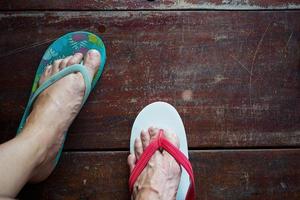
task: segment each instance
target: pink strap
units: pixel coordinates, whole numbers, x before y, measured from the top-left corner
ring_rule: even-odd
[[[193,200],[195,197],[195,189],[194,191],[195,185],[193,171],[191,164],[184,154],[175,146],[166,139],[164,137],[164,130],[160,129],[158,138],[150,143],[149,145],[144,151],[140,158],[137,162],[136,165],[131,173],[129,180],[129,185],[130,193],[131,191],[132,193],[134,184],[139,176],[142,172],[151,158],[154,153],[160,148],[162,148],[167,151],[170,155],[172,155],[177,162],[186,169],[186,170],[190,177],[190,185],[187,193],[186,200]]]

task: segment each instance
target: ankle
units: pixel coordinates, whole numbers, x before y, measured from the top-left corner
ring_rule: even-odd
[[[21,140],[21,142],[25,147],[28,152],[31,156],[32,159],[30,159],[35,167],[39,165],[45,161],[47,157],[47,147],[44,145],[42,143],[39,138],[39,134],[35,134],[34,132],[36,131],[32,130],[29,133],[28,129],[24,129],[16,138],[17,140]]]

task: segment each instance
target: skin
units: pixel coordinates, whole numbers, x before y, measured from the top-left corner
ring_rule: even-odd
[[[15,198],[18,193],[27,182],[40,182],[46,179],[51,173],[55,166],[55,158],[63,142],[64,134],[78,113],[82,102],[85,90],[85,86],[83,78],[80,73],[73,73],[59,80],[44,91],[37,99],[34,104],[31,112],[21,133],[10,141],[0,145],[0,172],[1,176],[0,183],[0,199],[8,199]],[[39,84],[41,84],[51,76],[64,68],[74,64],[80,63],[84,58],[84,65],[88,70],[91,79],[97,70],[100,63],[100,55],[98,51],[94,50],[90,50],[85,56],[79,53],[61,60],[57,60],[51,65],[47,67],[40,80]]]
[[[168,152],[164,151],[156,151],[139,177],[134,185],[134,189],[132,195],[132,199],[141,200],[151,199],[152,200],[175,200],[180,180],[181,170],[180,166]],[[128,157],[128,163],[131,173],[134,168],[136,163],[139,159],[143,152],[151,142],[158,137],[158,128],[151,127],[146,131],[142,131],[140,136],[136,139],[134,144],[135,154],[130,154]],[[171,134],[165,131],[165,137],[173,144],[179,148],[179,141],[176,134]]]

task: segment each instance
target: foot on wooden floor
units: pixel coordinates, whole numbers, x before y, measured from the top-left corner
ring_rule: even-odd
[[[176,196],[180,180],[181,172],[181,168],[172,156],[168,152],[164,151],[161,152],[157,150],[150,160],[145,168],[138,178],[134,185],[133,193],[132,194],[132,198],[138,200],[152,199],[171,200],[176,199]],[[157,138],[158,136],[159,129],[155,128],[150,128],[146,131],[142,131],[140,136],[135,141],[135,154],[130,154],[128,157],[128,164],[131,172],[134,169],[136,161],[138,161],[144,150],[149,144],[152,140]],[[171,134],[165,131],[165,137],[172,143],[179,148],[179,141],[176,134]]]
[[[39,163],[33,173],[30,182],[38,182],[42,181],[48,177],[54,169],[56,156],[64,140],[64,134],[80,110],[85,90],[85,86],[83,78],[80,73],[73,73],[61,79],[42,92],[35,102],[31,113],[28,118],[25,126],[21,134],[22,136],[26,135],[30,137],[35,137],[36,141],[40,146],[39,147],[43,153]],[[84,58],[84,66],[87,67],[90,76],[93,77],[97,70],[100,63],[100,53],[95,50],[90,50],[84,57],[80,52],[66,58],[54,61],[52,65],[48,66],[42,76],[39,83],[40,85],[46,81],[50,77],[61,70],[71,65],[80,63]]]

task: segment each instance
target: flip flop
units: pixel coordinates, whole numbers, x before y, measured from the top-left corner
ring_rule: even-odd
[[[129,188],[132,193],[134,184],[138,177],[146,166],[148,162],[157,149],[162,148],[173,156],[176,161],[183,167],[180,182],[176,199],[181,200],[185,199],[187,200],[191,200],[195,198],[195,194],[194,190],[195,186],[192,166],[188,159],[188,150],[186,136],[184,126],[179,114],[174,107],[167,103],[163,102],[156,102],[147,106],[140,112],[136,118],[132,128],[130,142],[130,153],[134,155],[134,142],[136,138],[140,136],[141,131],[150,127],[156,127],[160,128],[158,138],[150,143],[149,145],[144,151],[140,158],[137,162],[130,176],[129,181]],[[180,147],[179,149],[167,140],[164,136],[164,130],[167,130],[171,132],[176,134],[180,142]]]
[[[83,76],[86,88],[81,107],[85,103],[91,91],[95,86],[101,75],[103,71],[106,58],[106,52],[104,44],[100,38],[96,35],[89,32],[79,31],[77,32],[72,32],[62,36],[51,44],[45,52],[39,65],[36,73],[29,100],[26,107],[18,129],[16,134],[19,134],[23,128],[25,124],[27,118],[30,113],[33,104],[37,97],[47,88],[57,81],[66,76],[72,73],[76,72],[80,72]],[[59,72],[55,74],[45,81],[42,85],[38,86],[38,83],[47,65],[52,64],[55,60],[64,58],[79,52],[84,54],[91,49],[95,49],[99,51],[101,55],[101,63],[97,72],[93,78],[93,80],[90,79],[87,69],[82,64],[76,64],[65,68]],[[56,163],[57,163],[62,152],[63,144],[56,157]]]

